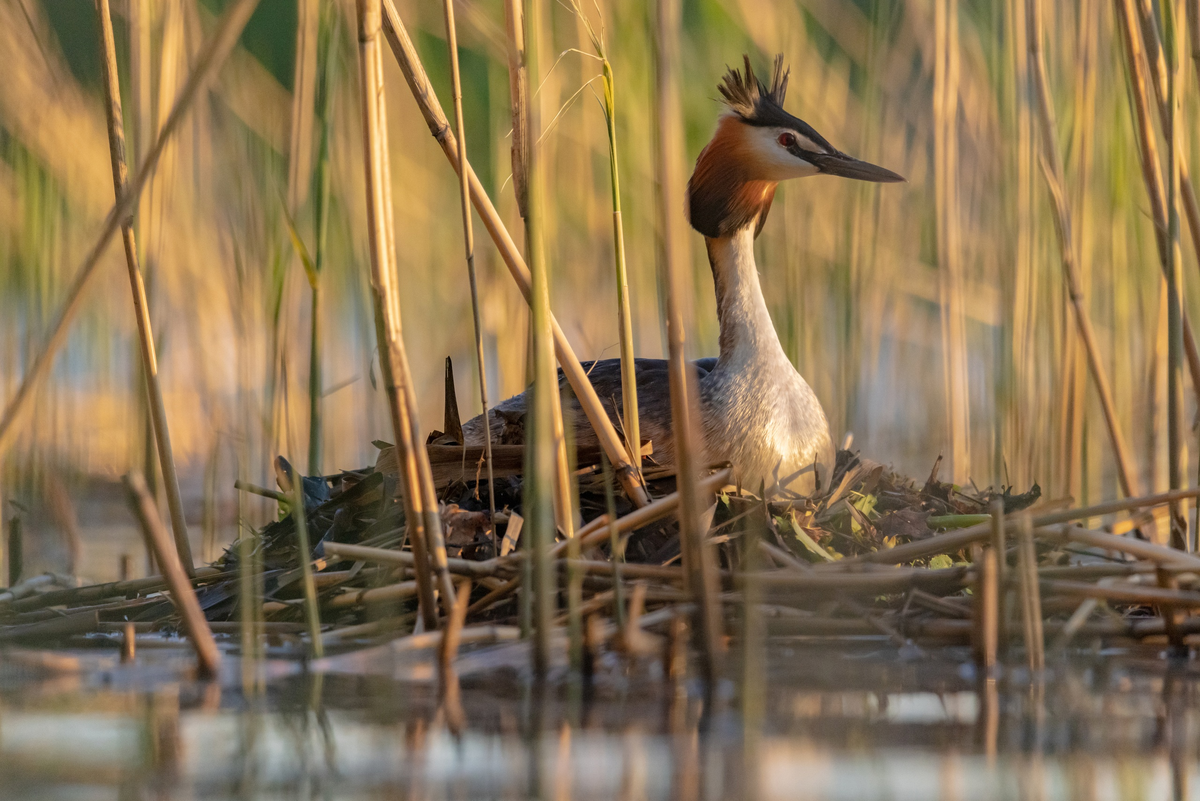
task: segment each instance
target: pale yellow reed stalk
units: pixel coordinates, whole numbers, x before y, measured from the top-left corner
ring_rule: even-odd
[[[195,570],[183,508],[158,369],[156,350],[144,283],[139,264],[132,217],[128,217],[120,223],[149,403],[150,418],[165,486],[175,546],[185,572],[194,577]],[[118,200],[126,190],[127,172],[124,127],[114,36],[108,0],[97,0],[96,4],[101,33],[102,67],[114,191]]]
[[[202,678],[215,678],[218,674],[221,658],[210,628],[198,601],[193,587],[171,544],[170,538],[158,516],[156,506],[140,474],[134,473],[124,477],[125,484],[148,546],[154,553],[171,593],[171,598],[181,619],[183,629],[191,641],[197,656],[198,672]]]
[[[475,245],[470,200],[469,183],[466,171],[459,171],[459,185],[462,217],[473,321],[482,413],[485,423],[484,427],[485,452],[490,520],[494,520],[496,510],[495,505],[494,474],[492,454],[492,437],[489,413],[486,368],[475,261]],[[444,0],[444,9],[450,57],[452,88],[452,97],[458,141],[457,151],[459,163],[467,163],[467,152],[462,102],[462,92],[458,53],[457,34],[452,0]],[[493,522],[493,541],[498,543]]]
[[[403,341],[396,278],[395,247],[380,40],[381,12],[379,0],[358,0],[358,13],[364,148],[372,275],[381,365],[404,486],[406,524],[413,549],[422,616],[427,630],[438,627],[430,567],[436,570],[437,587],[447,614],[453,610],[454,590],[450,580],[427,453],[420,439],[412,381]]]
[[[546,677],[550,666],[550,641],[556,602],[555,575],[548,555],[555,536],[554,509],[553,503],[561,459],[556,458],[561,435],[555,428],[554,410],[558,403],[558,388],[554,365],[548,278],[543,249],[543,240],[545,177],[539,138],[542,128],[541,99],[533,98],[525,107],[528,138],[526,155],[528,212],[525,220],[531,281],[531,304],[534,377],[531,402],[526,420],[526,465],[523,488],[524,494],[525,528],[532,565],[534,636],[534,671],[540,677]],[[526,22],[525,56],[528,74],[533,82],[539,81],[538,27],[540,7],[539,0],[526,0]]]
[[[939,292],[941,303],[943,381],[945,385],[947,436],[951,454],[950,469],[955,483],[964,483],[969,480],[971,467],[968,363],[965,323],[958,193],[958,99],[959,89],[958,0],[937,0],[935,11],[935,59],[934,108],[935,190],[938,234]]]
[[[686,354],[686,332],[691,321],[684,317],[691,283],[683,216],[683,141],[678,82],[681,27],[679,0],[658,0],[655,36],[657,111],[656,171],[660,195],[660,230],[662,234],[666,293],[670,394],[677,483],[679,495],[680,538],[689,591],[695,602],[694,634],[701,653],[702,672],[708,694],[713,692],[722,670],[722,622],[712,555],[702,523],[702,510],[712,497],[697,488],[700,454],[696,415],[698,398],[695,374]]]
[[[1110,385],[1101,357],[1089,314],[1084,304],[1075,253],[1071,223],[1071,214],[1066,194],[1062,164],[1055,138],[1055,128],[1041,47],[1041,12],[1039,0],[1026,0],[1027,41],[1040,137],[1043,172],[1051,198],[1062,266],[1079,336],[1084,346],[1093,378],[1101,404],[1113,449],[1122,492],[1129,497],[1141,495],[1140,483],[1117,416]]]

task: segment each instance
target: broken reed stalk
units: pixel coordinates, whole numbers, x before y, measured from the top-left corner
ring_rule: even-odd
[[[1034,542],[1032,516],[1024,512],[1021,517],[1018,533],[1018,568],[1021,591],[1024,626],[1024,636],[1029,667],[1032,673],[1037,674],[1044,670],[1044,642],[1043,623],[1039,584],[1037,570],[1037,556]]]
[[[554,483],[555,515],[557,529],[568,542],[575,537],[575,518],[572,479],[572,467],[567,445],[567,438],[562,411],[562,396],[559,392],[556,378],[554,398],[551,406],[555,459]]]
[[[437,629],[437,616],[430,556],[435,549],[433,528],[440,527],[432,488],[425,485],[419,463],[424,458],[427,467],[428,457],[414,423],[415,407],[409,403],[408,392],[411,382],[401,331],[398,293],[395,284],[395,249],[382,74],[382,56],[379,43],[380,17],[380,0],[357,0],[358,14],[364,148],[372,280],[381,371],[387,396],[404,490],[405,519],[415,560],[414,564],[423,621],[427,630]],[[446,573],[446,582],[438,581],[448,615],[453,608],[453,592]]]
[[[123,477],[131,504],[138,518],[143,536],[155,555],[170,591],[172,600],[181,618],[182,627],[191,641],[197,657],[199,675],[203,678],[216,678],[220,663],[220,653],[191,583],[160,519],[154,502],[141,475],[135,472]]]
[[[1038,127],[1041,141],[1042,170],[1050,196],[1067,293],[1073,310],[1079,336],[1084,346],[1114,453],[1121,491],[1128,497],[1141,495],[1140,484],[1118,418],[1110,384],[1099,351],[1099,347],[1083,297],[1073,241],[1070,210],[1066,194],[1064,172],[1055,137],[1055,123],[1049,95],[1041,43],[1042,33],[1040,0],[1026,0],[1027,45],[1033,85],[1035,92]]]
[[[214,32],[197,54],[194,67],[175,102],[155,141],[124,192],[117,199],[107,216],[98,236],[77,270],[61,307],[47,328],[47,333],[13,397],[9,400],[0,419],[0,456],[6,451],[17,431],[16,425],[28,407],[39,384],[49,372],[57,352],[66,340],[70,324],[80,310],[85,291],[113,235],[134,210],[138,198],[170,139],[202,89],[225,61],[238,41],[241,32],[257,4],[257,0],[234,0],[223,13]]]
[[[234,481],[234,488],[246,493],[252,494],[267,498],[289,506],[293,503],[293,497],[285,493],[272,490],[239,479]]]
[[[416,561],[414,554],[410,552],[391,549],[336,542],[324,542],[322,546],[323,556],[334,561],[341,559],[399,566],[414,569]],[[505,574],[498,570],[499,561],[494,559],[482,561],[454,558],[448,560],[448,568],[452,574],[480,578]]]
[[[549,551],[555,536],[554,496],[557,442],[554,429],[554,406],[558,404],[558,389],[553,357],[548,278],[543,249],[543,172],[540,149],[537,144],[541,129],[540,100],[531,98],[525,109],[528,136],[527,179],[528,214],[526,218],[526,231],[531,281],[531,319],[534,367],[531,405],[526,424],[527,442],[523,503],[532,569],[532,586],[525,589],[533,592],[534,641],[534,671],[539,678],[546,677],[550,666],[550,639],[555,601],[555,576],[550,566]],[[526,0],[528,28],[525,43],[526,69],[535,83],[540,78],[537,43],[539,0]]]
[[[597,435],[598,442],[611,461],[623,489],[636,507],[644,506],[650,502],[642,478],[629,459],[601,401],[557,321],[551,315],[550,322],[556,355],[565,377]],[[410,38],[391,0],[384,0],[384,31],[397,61],[430,131],[455,170],[460,170],[456,141]],[[510,273],[527,302],[531,302],[532,294],[530,270],[482,185],[468,163],[467,168],[472,201]]]
[[[478,367],[478,376],[482,409],[490,520],[494,521],[496,509],[495,504],[493,459],[485,358],[475,262],[475,248],[468,175],[461,169],[458,173],[467,267],[474,327],[476,356]],[[460,68],[458,55],[456,27],[453,8],[453,0],[443,0],[450,58],[453,103],[455,115],[455,129],[457,133],[457,153],[459,163],[468,163],[464,122]],[[495,523],[491,522],[494,542],[495,540]]]
[[[302,586],[305,605],[305,614],[310,640],[311,656],[318,659],[323,656],[323,644],[321,636],[321,625],[312,565],[312,550],[308,534],[302,477],[297,475],[292,483],[291,516],[294,522],[302,579]]]
[[[189,576],[194,575],[195,567],[190,547],[158,370],[154,339],[144,283],[139,264],[131,211],[120,223],[145,378],[151,421],[164,483],[175,546],[185,570]],[[108,0],[95,0],[101,35],[101,58],[111,165],[115,197],[118,201],[126,191],[127,175],[125,136],[114,36]]]
[[[686,232],[682,230],[683,144],[680,101],[678,96],[679,48],[681,29],[679,0],[657,0],[657,25],[654,38],[657,119],[656,172],[659,196],[658,210],[666,294],[670,394],[677,483],[679,488],[680,540],[688,587],[696,608],[693,629],[701,659],[702,675],[709,701],[721,674],[721,612],[712,562],[713,554],[706,542],[706,531],[702,529],[702,499],[697,486],[697,466],[701,458],[696,431],[697,390],[694,370],[687,358],[685,338],[685,312],[690,284],[688,261],[686,255]]]
[[[1118,536],[1104,532],[1091,530],[1076,526],[1064,526],[1060,533],[1069,541],[1110,551],[1121,553],[1158,564],[1183,567],[1187,567],[1193,570],[1200,570],[1200,558],[1169,546],[1161,545],[1131,537]]]
[[[134,662],[136,658],[136,632],[135,623],[131,622],[126,622],[123,627],[120,651],[120,664],[128,664]]]

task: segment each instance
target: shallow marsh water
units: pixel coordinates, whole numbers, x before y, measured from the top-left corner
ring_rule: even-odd
[[[702,715],[697,686],[666,684],[655,661],[629,669],[616,656],[606,662],[593,689],[584,693],[566,681],[537,692],[519,670],[502,666],[520,645],[467,649],[462,683],[466,728],[459,738],[447,731],[433,684],[419,680],[385,647],[325,663],[320,676],[294,662],[272,659],[260,665],[266,691],[254,699],[242,694],[237,659],[226,659],[220,683],[191,681],[186,650],[142,647],[136,663],[122,667],[110,650],[86,649],[50,660],[28,651],[0,655],[0,797],[7,799],[275,798],[716,799],[1135,799],[1200,798],[1198,667],[1186,661],[1169,661],[1156,646],[1092,652],[1052,663],[1044,683],[1031,686],[1023,670],[1015,669],[995,683],[978,686],[966,648],[898,652],[892,643],[868,640],[835,649],[801,640],[771,646],[762,726],[744,727],[733,683],[725,686],[712,714]],[[405,663],[420,665],[426,653]]]

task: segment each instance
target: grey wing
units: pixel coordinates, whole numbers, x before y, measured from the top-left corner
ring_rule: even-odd
[[[634,361],[638,392],[638,412],[641,439],[651,441],[655,460],[662,464],[669,464],[673,459],[668,360],[639,358]],[[583,368],[612,423],[621,436],[625,433],[620,358],[582,362]],[[558,375],[560,391],[571,401],[564,404],[564,415],[569,418],[576,437],[577,448],[594,448],[598,446],[596,437],[560,368]],[[493,441],[501,441],[501,434],[507,430],[511,438],[513,418],[525,412],[528,396],[528,390],[497,405],[492,411],[491,422]],[[464,424],[464,433],[468,444],[482,444],[483,432],[481,415]],[[704,378],[715,366],[717,358],[705,358],[694,361],[698,378]]]

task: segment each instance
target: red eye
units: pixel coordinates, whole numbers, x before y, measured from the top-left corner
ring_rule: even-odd
[[[796,146],[797,142],[795,136],[789,132],[783,132],[778,137],[778,143],[785,148],[790,148]]]

